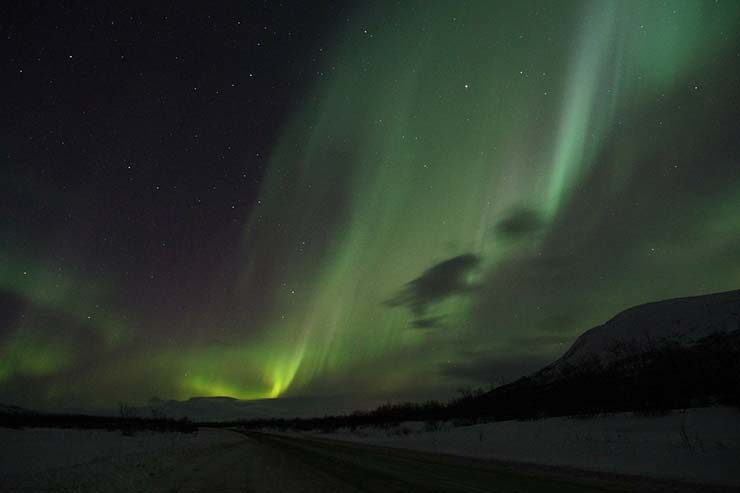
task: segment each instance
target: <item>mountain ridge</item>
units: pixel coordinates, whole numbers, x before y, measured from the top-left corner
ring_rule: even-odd
[[[716,333],[732,333],[740,328],[740,289],[722,292],[687,297],[673,298],[636,305],[620,312],[605,322],[582,333],[562,356],[531,376],[545,380],[554,378],[567,367],[587,364],[610,364],[622,359],[648,351],[653,351],[668,344],[688,345]]]

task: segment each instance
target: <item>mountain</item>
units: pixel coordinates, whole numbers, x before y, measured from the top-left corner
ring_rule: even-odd
[[[624,411],[661,412],[671,409],[719,403],[740,406],[740,290],[728,292],[648,303],[623,311],[605,323],[583,333],[562,357],[538,372],[479,396],[461,401],[456,408],[457,413],[503,419]]]
[[[532,377],[547,380],[556,378],[569,369],[585,365],[609,365],[621,360],[676,345],[687,347],[713,335],[730,334],[740,329],[740,289],[722,293],[673,299],[645,304],[625,310],[603,324],[589,330],[580,336],[561,358]]]

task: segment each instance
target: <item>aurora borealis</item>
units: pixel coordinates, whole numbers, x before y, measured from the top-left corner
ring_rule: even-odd
[[[560,355],[579,334],[627,307],[653,300],[733,289],[740,287],[740,4],[732,1],[674,1],[646,2],[387,2],[258,8],[245,2],[213,7],[131,8],[131,12],[65,11],[65,16],[19,8],[3,24],[6,57],[1,177],[3,185],[0,258],[0,388],[3,401],[31,406],[110,406],[122,400],[141,404],[151,397],[229,396],[244,399],[305,395],[446,396],[461,386],[497,384],[536,369]]]

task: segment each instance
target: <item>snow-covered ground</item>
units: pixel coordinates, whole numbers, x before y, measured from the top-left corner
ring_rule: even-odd
[[[88,491],[111,492],[150,491],[156,479],[164,476],[185,457],[210,453],[215,449],[226,447],[243,440],[241,436],[232,432],[205,428],[196,434],[139,432],[131,436],[124,436],[121,432],[95,430],[38,429],[15,430],[0,428],[0,483],[3,491]]]
[[[663,417],[644,417],[622,414],[585,418],[554,418],[531,421],[512,421],[465,426],[439,425],[411,421],[389,429],[363,428],[316,436],[363,443],[517,462],[531,463],[679,480],[740,486],[740,410],[726,406],[678,411]],[[30,429],[26,430],[0,429],[0,491],[69,491],[121,492],[172,491],[172,484],[186,484],[200,468],[208,481],[215,481],[207,474],[210,467],[236,474],[242,474],[249,485],[269,466],[269,457],[256,441],[245,440],[244,436],[227,430],[203,429],[196,434],[138,432],[133,436],[99,430]]]
[[[530,421],[509,421],[457,427],[447,423],[435,430],[433,425],[415,422],[404,423],[391,429],[361,428],[353,431],[345,430],[330,434],[316,433],[320,437],[378,445],[508,461],[570,467],[581,469],[686,481],[740,486],[740,409],[725,407],[680,410],[662,417],[640,417],[630,413],[584,418],[553,418]]]

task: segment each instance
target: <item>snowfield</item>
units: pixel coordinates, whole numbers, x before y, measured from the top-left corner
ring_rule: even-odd
[[[225,430],[203,429],[195,434],[139,432],[132,436],[125,436],[119,431],[52,429],[35,429],[17,430],[0,428],[0,482],[2,491],[70,491],[131,492],[156,491],[156,480],[165,477],[187,457],[210,454],[214,449],[223,448],[243,440],[240,435]]]
[[[389,429],[363,428],[332,433],[314,433],[318,437],[344,440],[369,444],[507,461],[559,466],[588,470],[721,485],[740,486],[740,409],[726,407],[685,409],[661,417],[642,417],[627,413],[584,418],[572,417],[552,418],[530,421],[509,421],[454,427],[450,424],[408,422]]]
[[[299,438],[307,435],[375,445],[513,462],[530,463],[631,475],[740,487],[740,410],[727,407],[688,409],[659,417],[645,417],[623,414],[583,418],[551,418],[533,421],[512,421],[453,427],[451,423],[408,422],[389,428],[363,428],[332,433],[288,433]],[[140,432],[127,437],[119,431],[46,429],[0,429],[0,491],[111,492],[190,491],[217,490],[217,482],[263,486],[255,491],[270,491],[273,480],[292,474],[283,456],[240,434],[228,430],[202,429],[196,434]]]

